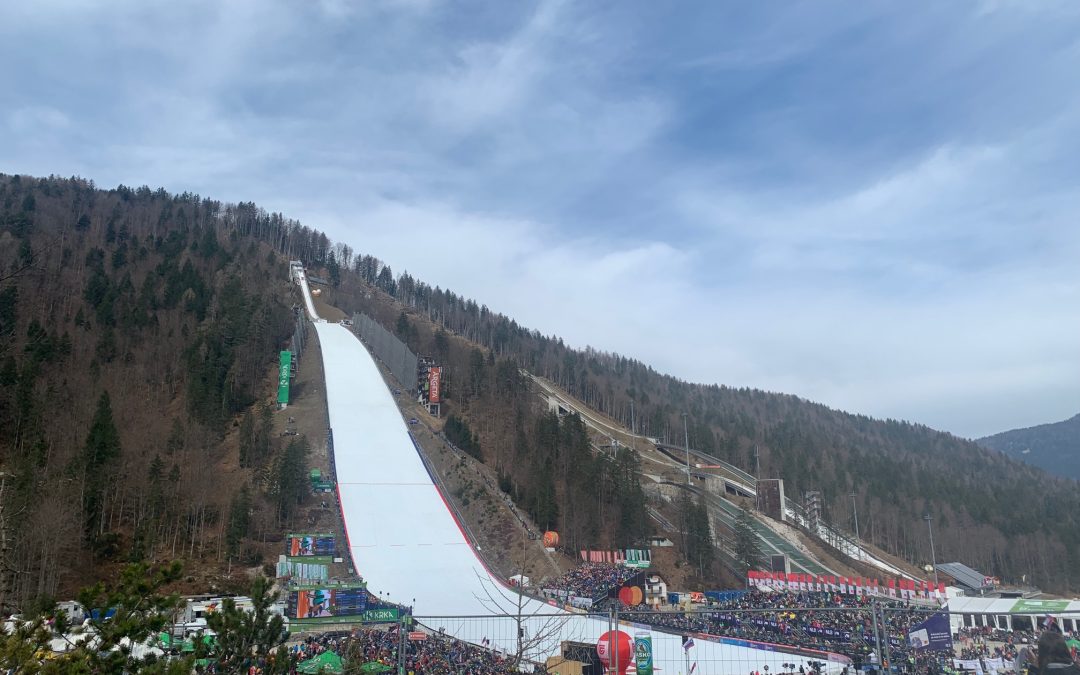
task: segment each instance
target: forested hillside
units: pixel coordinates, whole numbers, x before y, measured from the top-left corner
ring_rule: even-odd
[[[1013,458],[1041,468],[1052,474],[1080,480],[1080,413],[1064,421],[1007,431],[983,438],[976,441],[982,446],[1005,453]]]
[[[592,350],[576,350],[469,300],[406,275],[298,223],[247,204],[231,205],[147,188],[98,190],[85,180],[4,178],[0,178],[0,325],[1,332],[0,459],[9,476],[3,498],[11,544],[11,586],[17,597],[54,592],[66,575],[120,558],[178,555],[225,560],[239,538],[279,525],[290,501],[281,477],[303,449],[290,454],[266,434],[266,413],[248,406],[269,398],[268,369],[291,329],[284,259],[298,258],[323,271],[331,285],[324,298],[348,312],[363,308],[405,338],[418,353],[431,354],[447,367],[444,389],[454,440],[497,470],[502,484],[542,526],[558,526],[571,546],[631,544],[648,531],[634,453],[621,453],[616,461],[588,453],[580,426],[537,411],[518,368],[545,376],[597,409],[629,425],[632,401],[637,432],[681,441],[681,412],[689,413],[690,444],[751,470],[757,453],[763,475],[784,477],[790,498],[812,489],[824,492],[827,519],[847,528],[851,491],[856,491],[862,536],[920,566],[931,558],[923,513],[933,513],[938,561],[958,559],[1008,580],[1027,576],[1047,589],[1063,591],[1080,586],[1080,492],[1076,485],[960,439],[914,424],[847,414],[783,394],[681,382],[632,359]]]
[[[483,305],[392,270],[373,256],[357,254],[346,245],[336,244],[324,260],[333,286],[329,299],[347,311],[364,309],[407,340],[417,353],[430,354],[449,366],[445,381],[451,410],[461,411],[475,428],[478,450],[487,462],[509,477],[514,493],[543,504],[550,475],[556,478],[555,493],[576,499],[574,468],[553,471],[518,460],[518,448],[537,443],[534,424],[502,395],[517,366],[546,377],[598,410],[647,435],[682,443],[682,412],[688,412],[690,444],[754,473],[756,455],[762,476],[784,478],[788,497],[800,500],[808,489],[823,492],[825,520],[852,531],[850,492],[855,492],[862,537],[919,567],[931,562],[930,542],[924,514],[933,514],[938,561],[960,560],[996,576],[1019,581],[1023,575],[1047,589],[1064,591],[1080,587],[1080,488],[1075,481],[1061,479],[957,437],[916,424],[846,413],[788,395],[743,388],[685,383],[629,358],[590,349],[572,349],[556,337],[544,336]],[[568,522],[559,522],[577,544],[591,541]],[[605,533],[625,539],[619,528],[605,528],[596,543],[606,543]],[[476,347],[452,349],[458,337]],[[532,461],[564,461],[540,456]]]
[[[16,607],[37,596],[53,596],[106,574],[120,561],[185,558],[204,561],[206,565],[250,562],[242,542],[250,532],[280,529],[276,498],[281,484],[274,470],[283,453],[268,431],[268,411],[254,410],[247,444],[253,448],[246,469],[239,468],[236,419],[256,403],[268,401],[277,351],[292,332],[291,294],[283,265],[268,245],[229,227],[222,204],[192,195],[173,196],[146,188],[98,190],[88,181],[0,176],[0,468],[4,471],[2,527],[6,530],[5,570],[0,601]]]

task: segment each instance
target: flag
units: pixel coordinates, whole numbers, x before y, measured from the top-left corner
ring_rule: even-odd
[[[485,636],[482,640],[482,645],[486,647],[490,645],[490,640],[486,637]]]
[[[689,636],[685,636],[683,643],[683,649],[687,651],[695,645],[693,638]]]
[[[690,668],[689,672],[690,674],[694,673],[695,670],[697,666],[697,662],[695,661]]]

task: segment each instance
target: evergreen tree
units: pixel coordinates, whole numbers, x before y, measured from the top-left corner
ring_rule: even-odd
[[[687,559],[697,571],[699,576],[705,577],[711,569],[715,556],[715,552],[707,508],[703,501],[699,499],[695,500],[688,491],[683,490],[680,496],[679,503],[680,518],[684,534],[684,544],[683,548]]]
[[[528,508],[529,513],[538,526],[545,529],[553,529],[558,527],[559,509],[552,466],[550,459],[540,459],[536,470]]]
[[[111,480],[110,471],[115,461],[119,458],[121,450],[120,438],[113,419],[108,392],[102,392],[83,451],[83,465],[85,472],[84,513],[86,533],[92,538],[98,528],[98,524],[103,506],[104,490]]]
[[[762,569],[765,557],[760,548],[753,524],[753,518],[748,509],[743,506],[736,520],[734,531],[734,542],[737,571],[741,577],[745,577],[747,571],[754,569]]]
[[[271,651],[281,642],[284,632],[284,622],[282,616],[271,611],[276,595],[271,591],[272,581],[262,576],[254,578],[249,594],[252,604],[251,612],[238,608],[232,598],[223,599],[221,609],[207,616],[208,627],[216,633],[215,655],[222,672],[246,672],[253,659],[263,663],[260,671],[266,675],[290,673],[296,659],[285,650]]]
[[[166,443],[166,451],[169,456],[173,455],[184,448],[186,441],[186,431],[179,419],[174,419],[173,425]]]
[[[305,436],[293,438],[279,456],[274,474],[274,491],[280,519],[286,520],[290,517],[295,507],[300,504],[307,493],[306,458],[310,449]]]
[[[450,413],[444,426],[444,433],[447,439],[458,448],[475,458],[482,461],[483,457],[478,437],[469,427],[465,420]]]
[[[614,475],[614,499],[618,509],[619,518],[614,536],[614,544],[620,548],[632,546],[640,541],[645,534],[647,519],[645,507],[645,496],[640,484],[640,464],[637,452],[630,448],[623,448],[612,463]],[[711,538],[708,546],[711,555]],[[708,523],[706,518],[706,534],[708,529]]]
[[[229,517],[226,534],[227,553],[231,557],[239,556],[242,551],[241,545],[249,530],[250,524],[250,513],[252,505],[250,492],[248,486],[244,485],[233,497],[230,504]]]
[[[254,453],[255,437],[255,425],[253,413],[249,410],[243,415],[239,431],[239,463],[240,467],[246,467],[251,465]]]
[[[152,655],[136,658],[129,645],[144,643],[169,626],[179,605],[178,596],[162,594],[162,589],[180,578],[180,564],[173,564],[154,570],[144,565],[130,565],[121,572],[117,581],[108,586],[101,583],[80,592],[77,599],[87,612],[89,624],[85,629],[70,626],[64,613],[58,611],[55,605],[40,607],[38,616],[8,632],[0,633],[0,668],[8,672],[66,675],[70,673],[138,673],[148,675],[188,675],[195,666],[193,655],[165,660]],[[82,631],[89,639],[72,641],[69,651],[58,654],[49,649],[56,633],[62,634],[71,630]]]

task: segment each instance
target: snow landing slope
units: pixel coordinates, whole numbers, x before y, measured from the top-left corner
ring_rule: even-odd
[[[568,611],[512,592],[485,568],[455,520],[425,468],[395,402],[369,352],[347,328],[313,317],[320,341],[326,379],[326,390],[342,513],[354,568],[367,581],[370,592],[413,607],[421,624],[476,644],[487,644],[514,654],[518,651],[517,617],[521,617],[527,659],[540,662],[559,653],[561,641],[571,640],[593,644],[610,627],[608,621]],[[694,646],[684,651],[682,635],[624,624],[623,629],[632,635],[641,631],[652,634],[654,660],[661,673],[686,673],[688,663],[698,663],[694,673],[743,673],[768,665],[771,672],[780,672],[782,663],[806,664],[806,657],[696,636]],[[845,664],[837,660],[829,662],[830,670],[838,670]]]

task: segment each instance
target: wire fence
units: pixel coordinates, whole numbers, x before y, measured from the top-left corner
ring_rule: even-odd
[[[296,313],[294,330],[291,343],[291,350],[293,353],[293,367],[295,368],[304,352],[306,344],[306,331],[308,322],[301,309],[297,308]]]
[[[1024,646],[1033,644],[1044,627],[1037,616],[1013,611],[988,617],[878,601],[855,607],[714,608],[662,611],[629,611],[616,605],[605,612],[564,612],[511,591],[496,596],[491,616],[405,616],[398,625],[352,626],[345,639],[363,640],[368,657],[378,653],[383,661],[413,673],[474,673],[482,675],[522,672],[573,673],[596,675],[618,672],[669,675],[712,674],[794,675],[893,672],[913,675],[948,672],[997,675],[1025,672]],[[1079,628],[1080,614],[1073,613],[1056,627],[1067,634]],[[624,635],[618,639],[609,635],[616,629]]]
[[[353,315],[353,328],[362,341],[366,343],[378,359],[386,364],[396,379],[406,388],[414,388],[417,380],[418,364],[417,356],[398,338],[369,316],[361,312]]]

